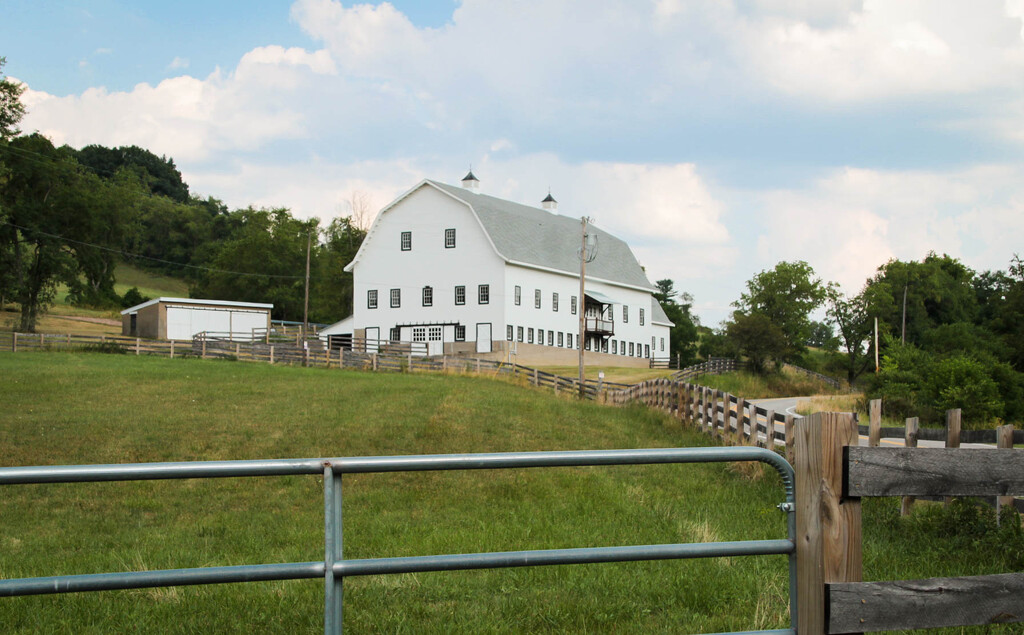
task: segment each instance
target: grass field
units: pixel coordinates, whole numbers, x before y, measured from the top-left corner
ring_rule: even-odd
[[[744,371],[727,373],[716,375],[711,374],[701,375],[689,380],[690,382],[728,392],[733,395],[741,396],[747,399],[752,399],[812,395],[835,392],[833,388],[822,382],[797,372],[788,369],[771,375],[759,375]]]
[[[670,376],[673,371],[664,369],[616,367],[606,367],[595,364],[587,364],[585,375],[588,379],[596,380],[601,372],[605,373],[604,381],[615,383],[634,384],[645,380]],[[578,366],[571,365],[563,366],[540,366],[539,370],[571,378],[579,378]]]
[[[613,408],[579,402],[497,380],[428,374],[389,375],[215,361],[58,353],[0,354],[0,443],[3,465],[63,464],[650,447],[707,444],[705,436],[681,431],[678,423],[640,408]],[[756,478],[724,465],[493,471],[350,476],[345,479],[345,554],[353,558],[566,547],[774,538],[785,536],[781,483],[770,469]],[[786,558],[771,557],[581,566],[352,578],[345,582],[346,632],[364,632],[714,632],[786,626]],[[11,486],[0,499],[0,575],[5,578],[91,572],[316,560],[323,558],[322,485],[316,477]],[[322,582],[296,581],[0,599],[0,621],[6,632],[289,632],[322,632]],[[928,519],[927,509],[907,522],[894,516],[897,501],[868,501],[865,511],[865,579],[890,579],[1024,569],[1024,546],[982,532],[945,549],[949,527]]]

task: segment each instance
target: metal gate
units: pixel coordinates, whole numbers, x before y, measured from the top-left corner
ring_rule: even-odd
[[[531,566],[780,554],[788,554],[789,570],[791,629],[756,632],[796,634],[796,596],[795,499],[793,467],[775,452],[754,446],[723,448],[693,448],[368,457],[63,466],[13,467],[0,468],[0,485],[109,481],[270,476],[321,474],[324,480],[325,557],[322,561],[76,575],[0,580],[0,596],[12,596],[205,584],[320,578],[325,580],[324,631],[328,635],[342,632],[343,578],[353,576]],[[342,499],[341,482],[342,474],[416,471],[725,462],[759,461],[775,467],[784,482],[785,500],[778,507],[787,514],[787,539],[541,550],[345,560],[342,554]]]

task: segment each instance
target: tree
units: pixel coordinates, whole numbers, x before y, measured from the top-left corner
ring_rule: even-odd
[[[679,359],[682,367],[688,366],[696,362],[696,346],[698,338],[697,327],[697,321],[690,311],[694,299],[689,294],[676,292],[672,279],[663,279],[655,283],[658,290],[653,294],[669,319],[674,325],[670,330],[670,357]],[[678,303],[677,298],[683,301]]]
[[[111,148],[98,145],[91,145],[72,151],[78,162],[105,179],[113,179],[121,170],[126,169],[136,174],[141,181],[151,193],[167,197],[180,203],[188,203],[190,198],[188,185],[184,181],[173,160],[165,156],[159,157],[148,150],[133,145]]]
[[[769,362],[783,362],[788,346],[785,333],[765,315],[760,313],[745,314],[738,311],[734,313],[732,322],[727,325],[727,336],[733,341],[740,353],[747,357],[750,369],[758,374],[768,371]]]
[[[18,135],[21,131],[16,127],[26,112],[24,106],[19,100],[26,87],[22,84],[13,82],[3,74],[3,68],[6,63],[6,57],[0,57],[0,141],[6,141]]]
[[[825,289],[820,279],[816,278],[813,268],[805,261],[779,262],[772,270],[759,273],[746,283],[747,290],[734,305],[744,314],[751,315],[758,314],[765,317],[781,331],[785,342],[784,360],[795,359],[806,350],[806,344],[811,334],[810,314],[821,305],[825,298]]]
[[[7,180],[0,192],[0,204],[4,211],[6,224],[0,237],[13,269],[10,292],[13,298],[22,307],[18,330],[34,333],[37,318],[53,300],[58,282],[72,282],[77,272],[73,250],[62,240],[54,236],[53,230],[66,227],[73,222],[73,214],[78,211],[78,166],[70,156],[57,150],[44,136],[35,134],[13,139],[9,145],[15,152],[8,153],[6,164],[9,171]]]
[[[334,218],[324,231],[323,242],[316,250],[311,285],[311,319],[315,321],[331,323],[352,315],[354,286],[353,274],[343,270],[344,266],[353,260],[367,232],[355,225],[355,219],[348,217]]]
[[[871,292],[872,313],[879,317],[881,331],[893,334],[906,343],[920,344],[924,333],[938,325],[975,321],[978,315],[978,297],[973,285],[974,272],[955,259],[947,255],[938,256],[932,251],[920,262],[907,262],[892,260],[880,267],[877,274],[866,283]],[[904,303],[906,308],[904,329]]]
[[[841,346],[844,350],[843,356],[843,367],[846,372],[848,382],[852,383],[868,369],[872,358],[870,345],[873,328],[873,318],[870,314],[868,296],[866,291],[848,299],[834,282],[826,286],[826,314],[836,327]]]
[[[204,297],[228,300],[274,303],[272,315],[275,319],[301,319],[303,312],[304,279],[307,238],[312,232],[314,241],[318,241],[318,220],[302,221],[294,218],[287,209],[258,209],[248,208],[231,213],[230,221],[236,225],[229,238],[223,242],[208,265],[217,271],[204,271],[191,291],[193,297]]]

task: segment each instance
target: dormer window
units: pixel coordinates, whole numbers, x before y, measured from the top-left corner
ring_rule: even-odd
[[[456,231],[453,227],[445,230],[444,235],[444,245],[446,249],[455,248],[456,244]]]
[[[412,242],[411,235],[411,231],[401,232],[401,251],[410,251]]]

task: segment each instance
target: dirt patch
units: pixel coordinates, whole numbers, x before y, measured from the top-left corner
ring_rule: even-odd
[[[118,320],[107,318],[84,317],[76,316],[49,315],[49,317],[58,319],[75,321],[99,324],[111,326],[121,326],[122,322]]]

